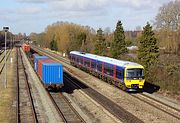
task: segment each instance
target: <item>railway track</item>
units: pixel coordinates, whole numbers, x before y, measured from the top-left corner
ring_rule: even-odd
[[[17,100],[17,110],[16,108],[17,121],[15,122],[21,123],[19,122],[30,123],[37,123],[38,121],[33,100],[31,93],[30,86],[28,82],[28,80],[24,65],[22,58],[21,52],[19,48],[15,49],[17,50],[17,92],[16,96]]]
[[[48,93],[50,97],[50,98],[54,104],[56,108],[59,113],[59,114],[63,120],[63,122],[68,123],[73,123],[71,122],[78,123],[85,123],[85,121],[83,119],[73,107],[64,95],[60,92],[48,92]]]
[[[124,122],[130,123],[134,122],[132,123],[140,123],[144,122],[142,121],[141,120],[130,113],[128,112],[124,109],[107,98],[95,90],[82,83],[78,80],[74,78],[70,77],[72,76],[66,76],[69,75],[64,73],[64,77],[69,81],[71,82],[71,86],[74,86],[76,88],[82,89],[86,94],[92,98],[97,102],[100,104],[108,111],[112,114],[118,119]],[[49,54],[53,56],[54,57],[56,57],[56,55],[54,55],[51,53]],[[65,62],[69,64],[71,64],[66,60]],[[61,59],[62,63],[64,60],[63,58],[63,60]],[[45,52],[43,51],[41,50],[41,52]],[[69,84],[68,88],[70,86]],[[43,54],[46,55],[48,54]],[[85,89],[82,88],[87,88]]]
[[[180,110],[163,102],[161,101],[146,95],[142,93],[143,94],[129,94],[135,98],[139,99],[139,100],[144,102],[147,103],[147,104],[152,106],[165,113],[173,117],[178,119],[179,121],[180,119]],[[45,55],[47,55],[54,59],[59,61],[62,62],[66,63],[66,64],[70,65],[70,62],[67,60],[53,53],[50,53],[39,48],[37,50],[41,53]]]
[[[0,55],[4,53],[5,50],[0,50]]]
[[[5,56],[5,52],[2,52],[0,55],[1,56],[0,59],[0,63],[4,60]],[[9,51],[10,50],[7,50],[7,55]]]
[[[59,92],[48,91],[48,89],[46,89],[46,92],[49,97],[55,108],[59,114],[59,115],[64,123],[85,123],[85,121],[84,120],[74,108],[68,100],[62,93],[58,91]],[[41,83],[44,88],[44,85],[42,81],[41,82]],[[30,59],[29,62],[31,62]]]
[[[123,108],[118,105],[106,97],[90,87],[89,87],[86,85],[82,83],[78,80],[74,78],[73,78],[69,75],[66,73],[64,73],[64,76],[67,81],[65,82],[68,82],[68,87],[73,86],[75,88],[81,89],[84,92],[93,99],[100,104],[108,111],[112,114],[118,119],[123,122],[130,123],[143,123],[143,121],[142,121],[138,118],[132,114],[127,111]]]
[[[0,63],[0,74],[1,74],[5,66],[5,61],[4,63],[5,59],[5,54],[1,54],[2,58],[1,56]],[[12,50],[8,50],[6,60],[7,61]],[[2,57],[2,55],[3,55],[3,56]]]
[[[167,103],[162,102],[151,97],[146,95],[147,94],[140,93],[138,94],[131,94],[131,96],[133,96],[135,98],[139,99],[139,100],[144,102],[154,107],[159,110],[160,110],[165,113],[179,120],[180,120],[180,110],[175,108],[171,106],[166,104]]]
[[[56,58],[57,61],[57,59],[62,62],[70,65],[70,61],[67,59],[63,57],[59,56],[58,55],[51,52],[49,52],[45,50],[43,50],[39,48],[35,47],[31,45],[31,47],[34,49],[36,49],[41,52],[38,52],[43,55],[51,56],[52,58]]]

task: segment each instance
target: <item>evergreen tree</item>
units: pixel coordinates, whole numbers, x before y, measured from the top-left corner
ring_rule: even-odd
[[[149,68],[151,65],[155,65],[158,62],[159,50],[157,43],[157,38],[156,40],[155,35],[153,31],[152,32],[152,27],[148,22],[147,24],[143,29],[142,36],[140,37],[140,41],[138,53],[138,59],[141,64],[145,67],[146,75],[147,76],[148,76],[148,72]]]
[[[96,38],[97,39],[95,45],[94,53],[98,55],[104,55],[105,50],[106,46],[105,38],[104,38],[102,29],[100,27],[98,31],[97,29],[97,33]]]
[[[110,51],[112,55],[113,58],[119,58],[120,56],[121,55],[127,52],[127,50],[125,40],[125,36],[121,21],[118,21],[117,24],[116,29],[114,33],[114,37],[113,41],[111,45]]]
[[[55,40],[55,36],[53,36],[53,38],[51,42],[50,43],[50,49],[53,50],[57,51],[58,50],[57,41]]]

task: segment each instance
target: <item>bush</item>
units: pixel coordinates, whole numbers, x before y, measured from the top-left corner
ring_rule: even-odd
[[[179,56],[177,56],[173,54],[169,55],[161,54],[159,61],[160,59],[160,61],[158,65],[151,66],[148,73],[148,77],[145,79],[149,82],[160,86],[161,90],[165,90],[169,91],[173,93],[179,93],[180,89],[180,73],[179,69],[180,67],[178,60]]]

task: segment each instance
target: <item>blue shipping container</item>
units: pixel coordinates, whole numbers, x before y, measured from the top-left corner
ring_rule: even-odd
[[[37,73],[38,67],[38,60],[41,59],[46,59],[50,57],[44,56],[35,56],[34,59],[34,68]]]
[[[45,85],[58,84],[63,84],[63,68],[62,64],[58,63],[43,63],[42,66],[42,80]]]

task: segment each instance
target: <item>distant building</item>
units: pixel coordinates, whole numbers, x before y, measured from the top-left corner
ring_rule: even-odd
[[[138,50],[138,47],[136,46],[131,46],[126,48],[129,50]]]
[[[125,31],[125,35],[132,38],[136,38],[140,36],[142,33],[142,31]]]

